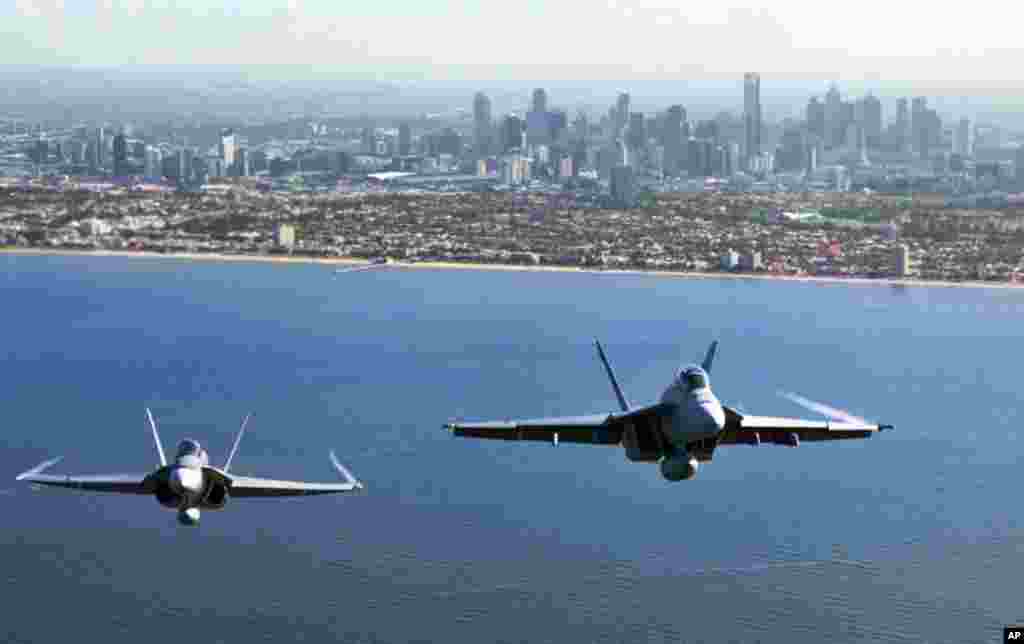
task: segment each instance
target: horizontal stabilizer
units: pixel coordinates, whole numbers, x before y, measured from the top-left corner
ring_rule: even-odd
[[[62,460],[64,456],[62,456],[47,460],[32,468],[20,474],[16,478],[16,480],[20,481],[34,476],[53,466]]]

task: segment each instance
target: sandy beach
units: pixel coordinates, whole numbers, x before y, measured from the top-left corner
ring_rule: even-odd
[[[957,287],[1011,289],[1021,288],[1024,284],[1008,282],[981,282],[973,281],[955,282],[915,279],[838,277],[828,276],[761,274],[743,273],[666,271],[580,268],[568,266],[543,266],[488,264],[438,261],[404,262],[391,260],[387,266],[405,269],[424,269],[557,272],[648,276],[670,278],[733,280],[767,280],[867,286],[888,286]],[[211,253],[162,253],[142,251],[88,250],[25,248],[0,248],[0,254],[15,255],[72,256],[123,257],[127,258],[214,262],[248,262],[290,264],[318,264],[342,268],[368,264],[365,259],[342,257],[318,257],[275,255],[242,255]]]

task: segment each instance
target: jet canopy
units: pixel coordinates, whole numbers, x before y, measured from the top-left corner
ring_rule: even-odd
[[[177,449],[177,456],[179,457],[191,455],[198,455],[201,451],[201,446],[197,441],[190,439],[185,439],[180,442]]]
[[[679,375],[679,382],[683,389],[687,391],[691,391],[707,388],[707,375],[700,369],[695,367],[691,367],[682,370]]]

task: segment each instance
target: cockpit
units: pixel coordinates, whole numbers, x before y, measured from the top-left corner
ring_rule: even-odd
[[[705,375],[701,370],[695,369],[681,371],[679,375],[679,382],[681,387],[688,392],[706,388],[707,386],[707,380]]]
[[[196,440],[186,439],[179,443],[177,450],[177,456],[179,457],[192,455],[197,456],[201,453],[201,446]]]

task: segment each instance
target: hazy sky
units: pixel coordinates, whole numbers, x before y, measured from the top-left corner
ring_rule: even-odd
[[[307,65],[316,73],[347,76],[379,75],[382,79],[543,80],[625,78],[679,79],[732,78],[750,69],[777,77],[872,81],[876,80],[1020,84],[1020,61],[1024,59],[1019,23],[1023,12],[1004,0],[977,0],[972,3],[864,0],[848,3],[777,0],[716,0],[712,2],[681,2],[677,0],[521,0],[503,3],[477,0],[285,0],[227,0],[138,0],[94,2],[79,0],[7,0],[0,7],[0,59],[9,64],[116,66],[136,64]]]

